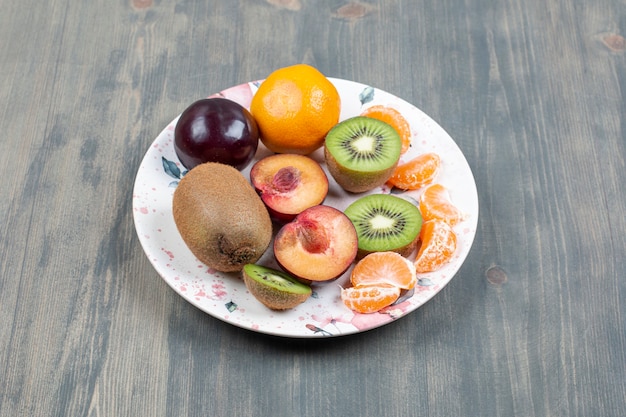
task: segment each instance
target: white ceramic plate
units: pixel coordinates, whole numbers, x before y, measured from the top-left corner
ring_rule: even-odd
[[[340,93],[342,103],[341,120],[358,115],[363,109],[376,104],[390,105],[401,111],[410,124],[413,138],[410,150],[401,158],[402,163],[424,152],[437,152],[443,161],[441,171],[436,181],[448,188],[453,203],[467,214],[467,219],[454,227],[458,240],[458,249],[452,261],[436,272],[418,275],[419,281],[412,297],[375,314],[357,314],[345,307],[340,300],[340,286],[348,286],[350,269],[338,280],[313,286],[313,295],[305,302],[292,310],[280,312],[270,310],[256,300],[248,291],[238,274],[225,274],[212,270],[197,260],[188,249],[176,229],[171,210],[172,196],[178,181],[185,171],[175,153],[173,143],[176,118],[159,134],[146,153],[136,175],[133,197],[133,214],[137,234],[145,253],[156,270],[172,289],[189,302],[208,314],[231,324],[257,332],[288,337],[305,338],[345,335],[364,331],[384,325],[415,310],[434,296],[453,278],[468,254],[475,235],[478,216],[478,202],[476,186],[471,170],[464,156],[452,138],[434,121],[414,106],[382,90],[355,82],[330,78]],[[214,95],[232,99],[247,108],[260,83],[256,81],[236,86]],[[344,192],[327,172],[330,184],[330,191],[324,203],[342,210],[358,197]],[[260,142],[254,161],[242,172],[247,178],[253,162],[270,153]],[[259,262],[277,268],[269,248]],[[324,166],[322,150],[318,150],[311,156]],[[401,193],[408,198],[419,199],[420,191]],[[368,193],[390,193],[390,189],[383,187]]]

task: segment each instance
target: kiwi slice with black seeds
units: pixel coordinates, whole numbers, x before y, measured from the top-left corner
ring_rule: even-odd
[[[360,258],[372,252],[389,251],[397,252],[404,256],[409,256],[415,248],[422,225],[422,216],[417,206],[403,198],[387,194],[370,194],[356,200],[347,207],[344,212],[353,223],[356,229],[358,238],[358,257]]]
[[[302,303],[312,294],[312,290],[309,286],[298,281],[293,277],[283,272],[264,266],[253,264],[248,264],[243,267],[243,278],[246,286],[252,295],[269,308],[275,310],[284,310],[293,308]]]
[[[326,136],[324,149],[327,166],[330,173],[339,185],[347,191],[357,193],[371,190],[376,187],[382,185],[389,179],[398,163],[402,147],[401,138],[395,129],[390,125],[382,121],[367,117],[357,116],[345,120],[333,127]]]

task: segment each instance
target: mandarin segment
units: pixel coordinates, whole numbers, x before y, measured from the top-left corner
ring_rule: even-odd
[[[411,143],[411,130],[408,122],[401,113],[401,112],[392,107],[383,105],[375,105],[362,111],[360,116],[363,116],[377,119],[387,123],[395,129],[401,138],[402,142],[401,155],[408,151]]]
[[[449,192],[447,188],[440,184],[436,183],[428,186],[424,191],[420,197],[419,206],[424,222],[431,220],[441,220],[452,226],[464,220],[467,216],[460,209],[453,204],[450,198]]]
[[[450,261],[456,251],[457,245],[457,237],[450,225],[444,221],[438,220],[432,220],[425,222],[420,233],[421,245],[415,260],[414,264],[418,273],[434,272]]]
[[[370,284],[347,288],[341,290],[341,298],[343,302],[347,307],[356,312],[365,314],[374,313],[392,304],[399,298],[401,292],[400,288],[394,285],[381,283],[382,284]]]
[[[356,287],[361,285],[382,283],[394,285],[402,289],[413,289],[417,282],[416,271],[414,264],[406,258],[395,252],[377,252],[367,255],[356,264],[351,273],[351,284]]]
[[[417,190],[422,188],[427,185],[431,184],[436,178],[440,170],[441,164],[441,159],[437,153],[426,153],[420,155],[405,163],[398,165],[390,178],[389,177],[388,183],[397,188],[404,190]]]

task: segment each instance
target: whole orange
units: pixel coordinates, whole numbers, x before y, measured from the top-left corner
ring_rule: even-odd
[[[337,89],[318,69],[305,64],[300,64],[278,69],[271,73],[260,85],[251,102],[250,110],[258,125],[262,143],[270,150],[276,153],[290,153],[306,155],[321,147],[328,132],[339,121],[341,102]]]

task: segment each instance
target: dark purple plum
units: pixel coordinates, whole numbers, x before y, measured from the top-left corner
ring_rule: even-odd
[[[223,98],[207,98],[196,101],[183,111],[175,127],[175,151],[181,163],[189,170],[198,165],[207,162],[216,162],[230,165],[239,170],[244,169],[252,160],[257,150],[259,139],[259,131],[255,120],[248,110],[239,104],[231,100]]]

